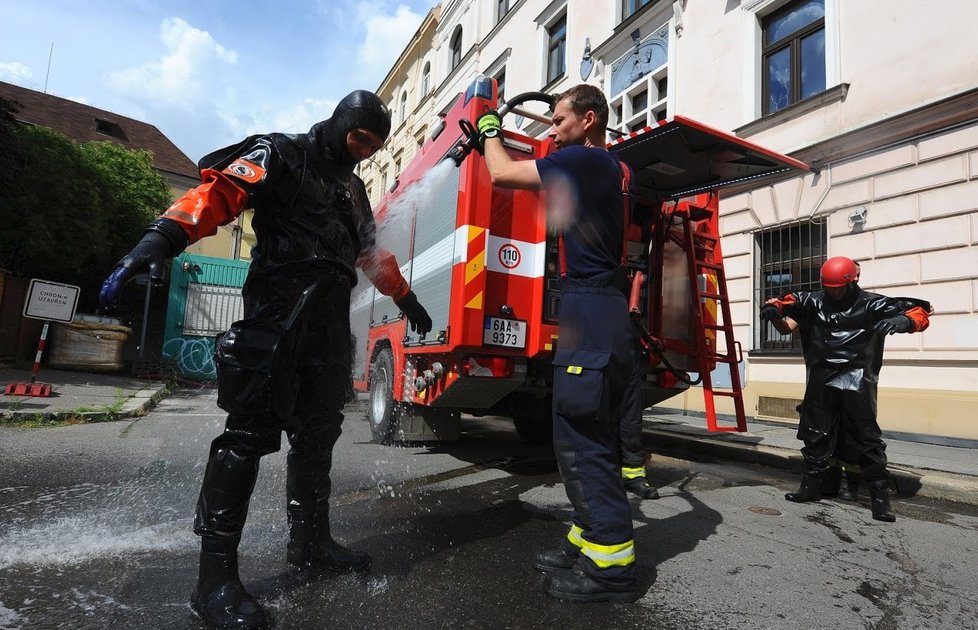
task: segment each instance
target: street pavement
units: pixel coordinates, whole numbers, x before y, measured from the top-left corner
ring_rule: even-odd
[[[0,424],[6,419],[67,420],[74,418],[84,421],[116,420],[143,415],[165,396],[167,391],[163,382],[121,375],[53,370],[41,368],[36,381],[52,385],[51,397],[32,397],[0,395]],[[795,436],[796,428],[793,424],[748,419],[748,432],[708,432],[704,417],[654,408],[646,411],[643,431],[646,443],[653,452],[667,452],[707,458],[753,463],[800,473],[802,469],[801,443]],[[929,443],[903,435],[884,435],[890,467],[899,496],[919,496],[978,505],[978,444],[961,441],[938,443]],[[0,368],[0,390],[9,383],[30,382],[31,371]]]

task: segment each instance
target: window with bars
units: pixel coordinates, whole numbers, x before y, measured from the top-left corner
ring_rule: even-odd
[[[763,37],[762,60],[763,76],[763,113],[769,114],[823,91],[826,87],[825,16],[825,0],[797,0],[765,18],[762,23]]]
[[[770,322],[760,320],[759,312],[767,299],[781,296],[794,291],[812,291],[820,289],[820,269],[827,256],[827,232],[824,220],[815,220],[763,231],[756,234],[757,270],[755,277],[755,350],[795,352],[801,349],[800,338],[796,335],[781,335]]]

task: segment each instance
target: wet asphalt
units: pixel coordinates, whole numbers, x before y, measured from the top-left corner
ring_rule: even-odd
[[[636,604],[570,604],[552,600],[541,592],[542,577],[528,564],[534,550],[552,546],[565,534],[570,512],[550,449],[524,444],[504,419],[468,419],[459,443],[386,447],[371,443],[361,406],[351,405],[334,458],[332,521],[336,537],[374,556],[369,573],[349,575],[306,575],[285,564],[284,452],[264,459],[241,546],[241,578],[266,608],[274,628],[386,629],[445,628],[707,628],[976,628],[978,568],[972,560],[978,545],[978,514],[974,507],[925,499],[897,500],[898,523],[886,525],[871,520],[868,506],[832,500],[800,505],[784,502],[783,493],[798,482],[787,472],[718,460],[687,461],[653,448],[652,479],[663,488],[660,501],[632,501],[642,597]],[[184,390],[170,396],[146,417],[126,421],[45,429],[0,428],[0,628],[117,628],[200,629],[187,604],[196,575],[197,540],[189,530],[208,445],[223,423],[212,390]]]

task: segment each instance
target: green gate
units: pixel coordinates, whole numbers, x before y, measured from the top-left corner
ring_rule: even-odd
[[[173,259],[163,348],[163,357],[174,361],[181,376],[196,380],[210,380],[217,377],[213,358],[215,336],[243,317],[243,304],[241,293],[250,262],[185,254]]]

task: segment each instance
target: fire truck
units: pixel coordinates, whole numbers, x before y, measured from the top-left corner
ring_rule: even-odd
[[[493,188],[482,156],[470,150],[466,130],[485,111],[498,106],[495,80],[479,77],[459,97],[377,207],[378,244],[396,255],[404,275],[433,320],[433,330],[425,335],[413,333],[391,298],[378,293],[362,275],[351,302],[351,327],[355,338],[354,387],[368,394],[367,416],[376,442],[457,440],[462,414],[510,416],[519,435],[532,442],[546,441],[551,433],[552,355],[558,342],[559,285],[558,232],[549,224],[545,195],[541,192]],[[700,384],[704,391],[707,427],[712,431],[746,431],[740,371],[741,347],[734,338],[718,226],[718,190],[731,185],[809,168],[804,164],[680,116],[614,139],[607,147],[632,168],[634,193],[627,237],[628,266],[633,279],[629,306],[643,346],[642,400],[647,408]],[[537,159],[556,149],[552,141],[503,130],[503,144],[514,160]],[[533,99],[553,105],[550,96],[536,92],[516,96],[497,109],[548,120],[518,107]],[[715,399],[724,396],[734,399],[735,423],[718,421]],[[730,369],[724,388],[714,387],[712,373],[717,367]]]

